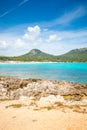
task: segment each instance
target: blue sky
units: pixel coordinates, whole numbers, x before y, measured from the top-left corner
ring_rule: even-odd
[[[0,0],[0,55],[20,55],[25,53],[34,48],[37,48],[45,52],[56,55],[62,54],[72,49],[79,48],[87,47],[87,0],[4,0]]]

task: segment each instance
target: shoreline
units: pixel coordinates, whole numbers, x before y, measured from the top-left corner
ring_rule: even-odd
[[[87,62],[54,62],[50,61],[48,62],[44,62],[32,61],[27,62],[25,61],[0,61],[0,64],[38,64],[42,63],[40,64],[51,63],[87,63]]]
[[[15,76],[14,74],[14,76],[10,75],[0,75],[0,77],[5,77],[3,78],[9,77],[7,78],[11,78],[15,79],[13,78],[23,80],[32,79],[39,80],[37,79],[48,81],[53,81],[60,82],[64,82],[69,83],[82,85],[80,84],[84,85],[82,84],[87,85],[87,83],[83,82],[85,83],[81,82],[77,82],[64,80],[50,79],[42,78],[34,77],[36,78],[32,77],[27,78],[29,77],[25,78],[27,77],[24,78],[19,76]]]
[[[19,99],[21,95],[22,96],[29,96],[27,97],[36,96],[37,94],[37,98],[40,97],[42,97],[52,95],[54,95],[58,96],[56,95],[64,96],[71,95],[70,97],[74,96],[73,97],[73,101],[75,97],[79,99],[79,101],[85,97],[87,97],[87,84],[76,83],[72,82],[62,81],[53,80],[37,79],[30,78],[26,79],[16,78],[18,77],[6,76],[0,76],[0,99],[2,98],[17,99],[15,98]],[[15,95],[17,92],[17,96],[16,94],[15,97],[14,98],[14,93]],[[25,90],[25,94],[24,92]],[[39,94],[40,92],[40,96]],[[71,97],[70,99],[72,99]]]
[[[2,76],[0,76],[0,124],[0,128],[3,130],[31,130],[61,130],[83,130],[81,129],[87,130],[87,84],[80,84],[63,81],[59,82],[59,81],[52,80],[32,79],[25,79],[25,80],[17,78]]]
[[[57,62],[37,62],[33,61],[31,62],[27,62],[15,61],[11,61],[7,62],[0,62],[0,64],[38,64],[42,63],[40,64],[44,63],[42,64],[47,63],[59,63]]]

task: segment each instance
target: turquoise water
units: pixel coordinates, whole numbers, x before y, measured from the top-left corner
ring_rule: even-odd
[[[27,63],[23,64],[0,64],[0,75],[11,76],[13,76],[23,78],[40,78],[54,80],[60,80],[58,81],[64,80],[74,82],[83,83],[87,83],[87,63],[32,63],[28,64],[30,63]]]

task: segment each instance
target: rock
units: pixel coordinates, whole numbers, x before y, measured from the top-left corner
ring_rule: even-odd
[[[47,97],[41,97],[39,101],[37,103],[38,106],[41,107],[45,107],[54,105],[56,103],[60,103],[58,102],[63,103],[64,103],[64,98],[63,97],[59,95],[55,96],[54,95],[50,95]]]
[[[64,103],[65,101],[63,97],[59,95],[56,96],[56,101],[59,102]]]
[[[19,100],[25,100],[29,97],[26,96],[20,96]]]
[[[42,102],[43,99],[43,104],[45,104],[45,102],[50,105],[51,104],[56,101],[59,102],[57,101],[61,102],[65,102],[66,101],[63,99],[63,95],[64,96],[70,97],[68,96],[71,95],[69,96],[74,98],[68,98],[68,100],[65,100],[68,101],[75,101],[79,102],[80,101],[82,97],[87,97],[87,84],[83,84],[71,83],[64,81],[60,82],[56,81],[36,79],[23,79],[25,80],[17,78],[9,77],[0,76],[0,99],[3,98],[15,99],[26,98],[24,97],[28,98],[33,97],[37,100],[40,100]],[[46,100],[45,98],[46,96]]]
[[[82,102],[87,105],[87,99],[83,99]]]

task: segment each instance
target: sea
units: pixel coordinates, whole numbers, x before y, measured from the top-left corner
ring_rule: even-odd
[[[50,80],[66,81],[78,83],[83,83],[87,84],[87,63],[60,63],[62,62],[54,63],[49,62],[47,63],[37,63],[31,62],[33,63],[0,63],[0,75],[3,76],[12,76],[24,79],[32,78],[36,78]]]

